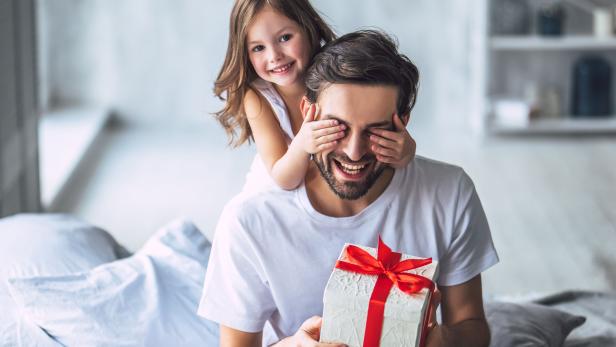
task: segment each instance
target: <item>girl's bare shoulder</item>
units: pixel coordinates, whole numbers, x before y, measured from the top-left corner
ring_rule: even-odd
[[[248,88],[244,96],[243,103],[244,109],[246,116],[249,120],[264,117],[274,117],[273,112],[266,99],[260,93],[256,91],[252,88]]]

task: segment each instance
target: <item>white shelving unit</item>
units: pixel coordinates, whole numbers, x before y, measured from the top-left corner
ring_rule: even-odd
[[[598,55],[606,59],[611,63],[613,76],[612,94],[616,89],[616,37],[598,37],[587,34],[568,34],[558,37],[545,37],[534,34],[526,36],[506,36],[492,35],[488,24],[486,32],[485,80],[482,125],[482,132],[489,134],[524,135],[542,134],[546,135],[559,134],[571,135],[578,134],[616,134],[616,116],[579,118],[570,115],[572,67],[577,59],[585,55]],[[497,98],[523,98],[525,84],[532,83],[553,88],[560,92],[560,107],[563,115],[555,118],[539,118],[529,121],[527,125],[502,125],[495,121],[491,111],[492,101]],[[486,5],[487,19],[491,15],[489,1]],[[616,95],[612,95],[613,100],[616,101]]]
[[[546,134],[546,135],[553,134],[584,134],[588,135],[593,134],[616,134],[616,117],[612,116],[604,119],[573,118],[553,119],[540,119],[530,122],[525,126],[504,126],[497,123],[493,123],[489,124],[490,133],[503,135]]]
[[[552,38],[548,38],[536,36],[527,36],[523,37],[515,36],[495,36],[491,38],[490,45],[492,50],[508,51],[539,51],[562,50],[616,50],[616,38],[599,38],[591,36],[567,36]]]

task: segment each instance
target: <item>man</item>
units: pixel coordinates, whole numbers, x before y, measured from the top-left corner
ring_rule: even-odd
[[[346,135],[333,150],[316,154],[312,159],[317,169],[308,172],[303,186],[294,191],[273,191],[246,198],[239,197],[226,206],[217,228],[198,314],[221,323],[221,346],[333,346],[318,343],[320,320],[323,292],[330,274],[345,242],[375,247],[379,234],[394,251],[439,260],[440,272],[437,284],[441,294],[442,325],[431,327],[427,346],[488,346],[489,334],[483,311],[480,273],[498,262],[486,218],[471,180],[461,168],[420,157],[415,158],[406,168],[395,170],[376,160],[369,139],[381,129],[394,129],[396,113],[407,123],[416,96],[418,79],[417,69],[405,56],[398,53],[396,46],[388,36],[376,31],[361,31],[345,35],[329,44],[315,58],[305,77],[308,93],[304,103],[317,103],[320,109],[319,117],[336,119],[347,126]]]

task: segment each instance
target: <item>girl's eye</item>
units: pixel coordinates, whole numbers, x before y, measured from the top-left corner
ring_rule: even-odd
[[[264,46],[262,45],[256,45],[258,46],[254,46],[251,50],[254,52],[259,52],[263,50],[264,48]]]
[[[292,36],[291,34],[285,34],[281,36],[279,41],[281,42],[285,42],[290,40]]]

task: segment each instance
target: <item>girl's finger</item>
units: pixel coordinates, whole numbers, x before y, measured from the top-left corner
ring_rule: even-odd
[[[373,145],[371,148],[374,153],[383,156],[395,158],[398,158],[399,156],[398,152],[393,150]]]
[[[370,132],[381,137],[394,141],[402,141],[403,139],[403,134],[398,132],[382,129],[371,129]]]
[[[336,132],[336,133],[324,136],[319,137],[316,141],[317,144],[322,144],[331,142],[339,139],[343,137],[344,137],[344,132]]]
[[[333,119],[329,119],[325,120],[320,120],[311,122],[311,128],[313,131],[326,128],[335,127],[339,124],[337,120]]]
[[[313,136],[316,140],[317,139],[323,136],[326,136],[331,134],[340,132],[344,132],[345,126],[343,125],[340,125],[336,126],[328,127],[313,131]]]
[[[380,156],[382,155],[377,155],[376,157],[378,161],[383,163],[392,164],[396,162],[396,160],[390,157]]]
[[[402,145],[398,142],[380,137],[379,136],[371,135],[370,138],[371,142],[376,145],[390,149],[395,150],[401,147]]]
[[[333,141],[329,142],[317,145],[317,148],[316,146],[317,152],[318,152],[334,148],[337,145],[338,141]]]

